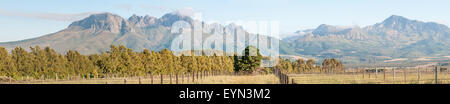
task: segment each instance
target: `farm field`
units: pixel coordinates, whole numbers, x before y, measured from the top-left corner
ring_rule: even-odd
[[[282,82],[281,77],[277,77],[276,73],[273,74],[243,75],[228,74],[218,75],[201,74],[192,76],[184,75],[164,75],[162,81],[160,76],[153,76],[153,78],[149,76],[141,77],[130,77],[126,78],[122,77],[114,78],[100,78],[84,79],[76,78],[77,80],[58,79],[40,80],[22,80],[12,81],[12,84],[278,84],[282,83],[286,84],[286,82]],[[435,73],[431,70],[415,70],[396,70],[395,73],[391,70],[387,70],[376,73],[377,72],[364,72],[360,71],[336,73],[306,73],[284,74],[288,76],[287,80],[288,80],[287,84],[361,84],[435,84]],[[438,84],[450,84],[450,72],[446,71],[438,71],[437,78]],[[7,84],[9,83],[4,81],[0,84]]]
[[[216,76],[206,77],[205,79],[201,79],[197,82],[194,83],[197,84],[279,84],[279,80],[276,76],[272,74],[267,74],[269,75],[251,75],[233,76]]]
[[[199,77],[199,80],[195,77],[194,81],[192,81],[192,77],[179,77],[178,79],[178,83],[176,81],[176,77],[172,75],[172,81],[169,77],[165,76],[163,78],[163,84],[279,84],[279,80],[275,75],[269,74],[266,75],[225,75],[209,76]],[[131,78],[112,78],[106,79],[102,78],[96,79],[90,79],[70,80],[46,80],[24,81],[16,81],[12,83],[15,84],[139,84],[139,77],[135,77]],[[153,83],[152,82],[151,77],[141,77],[141,84],[156,84],[161,84],[161,80],[160,76],[154,76],[153,81]],[[4,82],[3,82],[3,84],[8,84]]]
[[[371,73],[348,73],[330,74],[320,73],[322,74],[315,73],[317,74],[287,74],[289,78],[291,84],[293,79],[295,84],[435,84],[435,74],[432,72],[423,72],[418,74],[417,72],[409,72],[405,73],[401,72],[396,72],[395,78],[393,72],[388,72],[384,73],[379,71],[378,75],[373,72]],[[443,73],[439,73],[437,78],[439,84],[450,84],[450,76],[448,72]]]

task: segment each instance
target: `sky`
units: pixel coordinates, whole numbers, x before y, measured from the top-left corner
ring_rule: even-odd
[[[429,22],[435,22],[447,25],[450,23],[450,0],[2,0],[0,4],[0,42],[14,41],[37,37],[56,32],[65,28],[74,21],[82,19],[93,13],[109,12],[127,18],[134,14],[143,16],[146,15],[157,17],[175,11],[183,11],[194,12],[202,15],[196,17],[207,22],[218,22],[224,24],[233,21],[278,21],[280,26],[280,33],[285,34],[292,33],[298,30],[310,29],[315,28],[321,24],[325,24],[343,26],[365,26],[374,24],[382,21],[392,15],[399,15],[411,19]]]

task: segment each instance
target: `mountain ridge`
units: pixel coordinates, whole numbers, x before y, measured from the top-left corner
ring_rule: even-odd
[[[243,29],[242,27],[232,23],[227,25],[213,24],[207,24],[202,21],[195,20],[188,16],[175,13],[168,13],[158,18],[157,17],[132,15],[127,19],[115,14],[106,12],[91,15],[81,20],[75,21],[66,28],[57,32],[45,35],[35,38],[17,41],[0,43],[0,46],[9,49],[17,47],[28,47],[37,45],[41,47],[49,46],[57,51],[57,52],[64,53],[69,50],[74,50],[78,51],[82,54],[93,54],[107,51],[110,45],[123,45],[136,51],[141,51],[145,49],[153,50],[157,51],[166,48],[170,48],[170,42],[178,35],[170,33],[171,25],[175,22],[181,20],[185,21],[191,24],[195,23],[202,24],[203,28],[203,35],[208,36],[217,28],[224,29],[225,27],[233,29]],[[282,46],[282,51],[290,49]],[[209,25],[219,25],[221,26],[215,27]]]
[[[445,25],[432,22],[425,22],[409,19],[402,16],[392,15],[381,22],[376,24],[363,27],[341,27],[323,24],[312,30],[300,37],[289,37],[286,39],[290,47],[294,48],[297,53],[317,57],[352,57],[356,58],[369,57],[387,57],[387,59],[398,58],[406,58],[432,56],[441,56],[450,55],[450,45],[449,41],[450,35],[450,29]],[[368,60],[366,59],[357,59],[360,60]],[[298,51],[300,50],[307,50],[305,51]]]
[[[286,55],[299,55],[307,57],[328,58],[350,58],[357,61],[366,61],[374,57],[382,57],[386,59],[420,57],[429,57],[450,55],[450,29],[445,25],[432,22],[424,22],[416,20],[412,20],[398,15],[392,15],[381,22],[371,25],[363,27],[351,26],[337,26],[322,24],[316,28],[296,32],[297,36],[286,38],[280,41],[280,53]],[[10,42],[1,42],[0,46],[9,49],[17,47],[28,47],[38,45],[42,47],[49,46],[58,52],[63,53],[69,50],[76,50],[83,54],[90,54],[104,52],[108,49],[110,45],[123,45],[136,51],[141,51],[144,49],[155,50],[155,51],[170,47],[171,40],[178,35],[170,33],[170,25],[177,21],[182,20],[191,23],[203,24],[203,36],[209,36],[215,29],[214,25],[218,25],[219,29],[223,29],[226,27],[236,29],[244,29],[236,24],[229,24],[225,25],[217,24],[207,24],[202,21],[195,20],[189,17],[174,13],[168,13],[160,17],[142,16],[133,15],[128,18],[123,18],[117,15],[106,12],[92,15],[81,20],[75,21],[66,28],[57,32],[46,35],[40,37]],[[246,35],[250,34],[246,31]]]

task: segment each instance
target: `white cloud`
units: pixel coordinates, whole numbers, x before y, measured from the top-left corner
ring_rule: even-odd
[[[146,9],[154,9],[159,10],[163,12],[169,12],[174,10],[161,6],[157,6],[145,4],[141,4],[143,5],[139,5],[139,8]]]
[[[204,15],[200,12],[196,11],[192,8],[188,7],[189,8],[184,8],[178,9],[171,13],[180,15],[184,16],[188,16],[191,17],[196,20],[203,20],[202,16]]]
[[[72,21],[79,20],[88,16],[92,14],[98,13],[97,12],[93,12],[77,13],[73,14],[61,13],[51,13],[33,12],[13,11],[0,9],[0,15],[10,16],[23,17],[41,19],[51,20],[60,21]]]
[[[133,5],[127,4],[118,4],[120,5],[115,5],[115,8],[127,10],[125,11],[131,11],[131,10],[133,7]]]
[[[439,21],[434,21],[434,22],[445,25],[449,26],[448,22],[444,20],[437,20]]]
[[[178,9],[173,9],[161,6],[157,6],[145,4],[141,4],[143,5],[140,5],[136,8],[145,9],[158,10],[162,12],[169,12],[173,14],[176,14],[184,16],[188,16],[194,19],[194,20],[198,20],[202,21],[203,19],[203,13],[196,10],[191,7],[182,8]],[[114,7],[121,9],[129,10],[134,8],[134,6],[133,5],[121,4],[122,5],[117,5]]]

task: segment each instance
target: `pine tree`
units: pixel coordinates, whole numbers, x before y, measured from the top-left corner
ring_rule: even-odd
[[[257,48],[253,46],[249,46],[247,47],[246,47],[243,53],[244,56],[240,57],[235,56],[236,66],[235,70],[236,68],[239,71],[244,71],[251,72],[255,70],[256,68],[260,67],[261,64],[262,56]],[[256,56],[251,56],[250,53],[256,53]],[[241,59],[238,59],[239,58]]]

